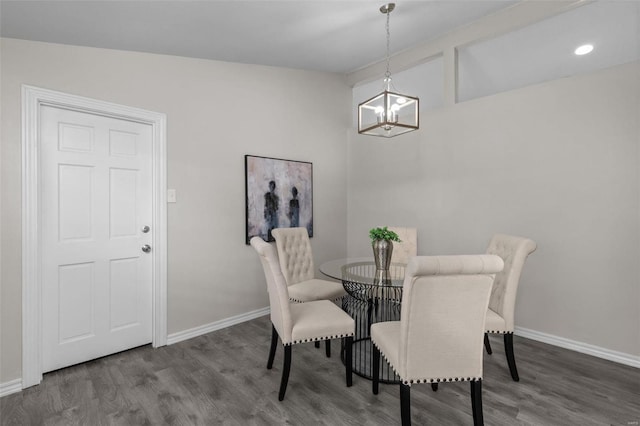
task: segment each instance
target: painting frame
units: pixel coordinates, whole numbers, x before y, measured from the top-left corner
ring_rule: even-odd
[[[252,155],[244,155],[245,169],[245,243],[250,244],[251,237],[258,236],[269,242],[274,240],[270,230],[280,227],[303,227],[307,229],[309,237],[313,237],[313,164],[310,162]]]

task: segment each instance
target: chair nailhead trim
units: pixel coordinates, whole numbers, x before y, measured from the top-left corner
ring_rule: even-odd
[[[482,380],[482,377],[456,377],[452,378],[426,379],[406,380],[402,380],[403,384],[407,385],[425,383],[440,383],[447,382],[470,381],[478,381]]]
[[[452,382],[463,381],[481,381],[482,377],[455,377],[451,378],[444,378],[422,379],[415,379],[407,380],[401,379],[403,384],[411,386],[411,384],[428,383]],[[395,368],[381,351],[382,356],[392,368],[395,374],[399,375]],[[374,346],[379,347],[375,344],[374,342]]]
[[[289,300],[295,303],[305,303],[305,301],[300,300],[293,298],[290,297]],[[332,300],[334,302],[338,302],[342,301],[343,296],[340,296]],[[319,299],[317,300],[321,300],[323,299]]]
[[[484,332],[488,333],[497,334],[513,334],[513,331],[507,331],[501,330],[503,331],[495,330],[487,330]]]
[[[334,339],[348,337],[353,337],[355,333],[350,333],[352,334],[346,334],[334,335],[323,337],[312,338],[308,339],[298,340],[292,342],[286,343],[284,343],[284,346],[289,346],[294,344],[310,342],[316,341],[320,341]]]

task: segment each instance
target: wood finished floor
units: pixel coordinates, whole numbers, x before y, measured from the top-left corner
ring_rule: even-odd
[[[279,403],[277,396],[281,373],[283,350],[279,346],[273,370],[265,369],[271,333],[268,317],[264,317],[156,350],[147,346],[46,374],[40,385],[0,399],[1,425],[355,425],[399,425],[399,390],[397,385],[382,385],[378,396],[371,395],[371,381],[355,376],[353,388],[345,388],[344,369],[338,357],[338,342],[334,341],[334,355],[329,359],[311,343],[294,346],[289,384],[285,400]],[[484,420],[486,425],[638,425],[640,421],[640,370],[515,336],[515,349],[521,381],[513,383],[508,371],[501,339],[492,337],[493,355],[485,355],[483,391]],[[412,419],[414,425],[472,425],[468,383],[442,384],[435,394],[429,385],[413,385],[412,390]]]

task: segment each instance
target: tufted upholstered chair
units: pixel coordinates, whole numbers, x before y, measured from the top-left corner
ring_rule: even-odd
[[[292,301],[302,303],[318,300],[331,300],[338,302],[347,293],[341,283],[315,278],[315,270],[311,246],[307,229],[302,227],[294,228],[279,228],[271,230],[276,243],[280,266],[284,277],[289,289],[289,296]],[[330,340],[326,340],[325,344],[327,358],[331,353]],[[319,342],[316,342],[316,347],[319,347]]]
[[[376,323],[371,326],[371,338],[374,346],[373,355],[373,393],[378,394],[381,353],[400,378],[400,400],[402,425],[410,425],[410,387],[417,383],[431,383],[434,391],[438,382],[461,381],[470,381],[474,425],[483,425],[481,382],[483,375],[483,335],[486,314],[495,273],[502,270],[503,262],[500,257],[492,255],[463,255],[459,256],[419,256],[411,259],[406,269],[403,287],[401,320]]]
[[[253,237],[249,242],[259,255],[267,283],[270,305],[270,313],[272,325],[272,336],[267,368],[272,368],[279,337],[284,347],[284,363],[278,400],[283,401],[285,395],[291,363],[291,353],[292,345],[307,342],[343,338],[345,350],[346,380],[347,386],[352,386],[352,344],[355,331],[355,324],[354,319],[332,302],[327,300],[320,300],[303,303],[294,303],[290,301],[288,289],[282,273],[274,247],[267,243],[259,237]]]
[[[312,251],[307,229],[302,227],[295,228],[276,228],[271,232],[276,242],[280,267],[286,282],[291,300],[302,303],[317,300],[338,300],[347,293],[341,283],[315,278],[315,269]]]
[[[388,227],[389,230],[396,232],[402,242],[393,242],[393,249],[391,263],[398,263],[407,264],[410,258],[417,255],[417,228],[397,227]]]
[[[486,319],[485,346],[488,354],[492,353],[487,333],[503,334],[504,338],[505,352],[511,375],[514,381],[520,381],[515,361],[513,346],[513,341],[515,306],[517,291],[520,278],[525,261],[529,254],[536,250],[536,242],[526,238],[501,234],[496,234],[492,238],[485,253],[501,256],[505,265],[503,270],[496,275]]]

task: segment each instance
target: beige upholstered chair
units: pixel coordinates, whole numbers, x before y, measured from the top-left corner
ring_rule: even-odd
[[[321,300],[302,303],[295,303],[290,301],[287,285],[282,274],[274,247],[264,241],[259,237],[254,237],[249,241],[259,255],[266,278],[270,303],[270,311],[272,326],[272,336],[267,368],[272,368],[279,337],[284,347],[284,363],[278,400],[283,401],[285,395],[291,363],[291,349],[294,344],[338,338],[344,338],[346,374],[347,387],[352,385],[352,344],[355,331],[355,324],[354,319],[332,302],[327,300]]]
[[[303,227],[277,228],[272,230],[272,234],[276,242],[280,266],[283,275],[288,286],[289,296],[292,301],[302,303],[318,300],[331,300],[337,302],[347,293],[341,283],[315,278],[315,271],[312,250],[307,229]],[[330,342],[328,339],[325,344],[327,358],[331,353]],[[319,347],[319,342],[316,342],[316,347]]]
[[[510,235],[496,234],[491,241],[485,253],[501,256],[505,265],[503,270],[496,275],[488,309],[486,321],[485,346],[488,354],[492,353],[487,333],[503,334],[504,338],[505,352],[511,375],[514,381],[519,381],[514,355],[513,344],[515,305],[518,286],[523,267],[526,259],[536,248],[536,243],[529,239]]]
[[[407,264],[410,258],[417,255],[417,228],[397,227],[388,227],[388,229],[397,233],[401,241],[402,242],[393,242],[393,249],[391,263],[398,263]]]
[[[291,300],[302,303],[317,300],[338,300],[347,293],[341,283],[315,278],[315,270],[312,251],[307,229],[302,227],[295,228],[277,228],[272,230],[272,234],[276,242],[280,267],[286,282]]]
[[[377,395],[379,386],[380,358],[381,353],[400,378],[400,396],[402,425],[410,425],[410,385],[418,383],[431,383],[435,391],[438,382],[470,381],[473,418],[475,425],[483,425],[481,386],[483,374],[483,333],[488,304],[495,273],[502,270],[503,262],[500,257],[491,255],[464,255],[460,256],[421,256],[412,258],[407,266],[403,288],[401,320],[376,323],[371,326],[371,338],[374,346],[373,355],[373,393]]]

